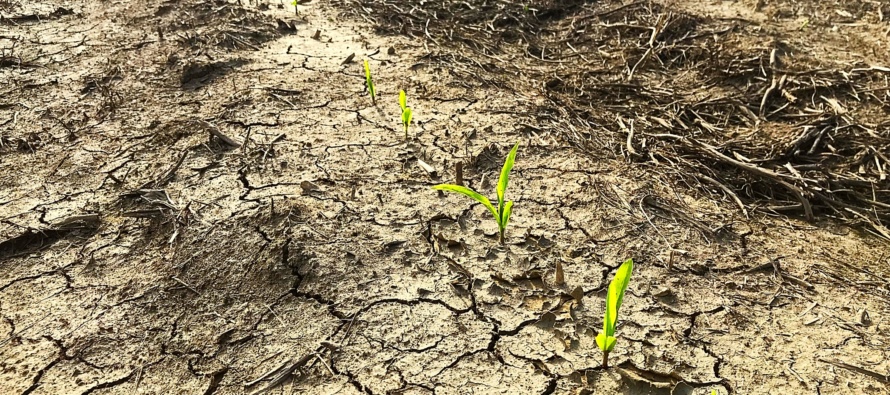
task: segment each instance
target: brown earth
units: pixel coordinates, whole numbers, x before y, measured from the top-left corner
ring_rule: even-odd
[[[890,185],[883,176],[890,153],[888,4],[877,1],[532,1],[411,2],[400,0],[316,0],[300,5],[299,16],[288,3],[220,0],[70,1],[0,1],[0,394],[236,394],[247,393],[376,394],[635,394],[882,394],[890,392],[890,232]],[[465,183],[491,197],[506,151],[521,141],[507,196],[516,202],[505,246],[498,245],[496,225],[482,205],[428,188],[455,179],[455,165],[462,162]],[[607,280],[627,257],[638,262],[621,312],[617,347],[606,370],[594,338],[600,328]],[[406,143],[395,99],[404,88],[416,120]],[[362,60],[369,59],[379,92],[376,106],[364,90]],[[556,283],[557,266],[564,269],[565,284]]]

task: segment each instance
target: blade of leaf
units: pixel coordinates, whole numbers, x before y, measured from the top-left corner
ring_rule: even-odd
[[[595,338],[597,344],[599,348],[603,351],[607,351],[606,348],[606,342],[607,336],[603,333],[599,333]]]
[[[614,281],[618,283],[618,293],[615,306],[616,314],[622,303],[625,292],[630,280],[634,264],[632,259],[627,259],[621,266],[616,273]]]
[[[411,108],[407,106],[404,110],[403,115],[403,122],[405,123],[406,127],[409,126],[413,117],[413,112]]]
[[[596,337],[596,342],[600,349],[605,352],[611,352],[614,348],[614,347],[617,342],[617,338],[600,333]]]
[[[399,97],[399,101],[400,107],[404,114],[405,109],[407,108],[407,101],[406,94],[404,90],[400,90]]]
[[[610,307],[612,304],[612,298],[613,298],[611,290],[612,286],[612,283],[610,283],[609,291],[607,291],[606,299],[605,303],[605,307],[603,322],[603,332],[601,332],[607,336],[611,336],[614,335],[614,329],[613,318]]]
[[[501,214],[501,228],[506,229],[508,225],[511,214],[512,213],[513,201],[506,201],[503,207],[503,211]]]
[[[364,66],[366,78],[366,84],[368,88],[369,92],[372,97],[372,98],[376,96],[376,94],[374,86],[372,80],[370,68],[369,64],[367,60],[364,60]]]
[[[612,351],[617,342],[617,338],[612,336],[607,336],[606,341],[606,351]]]
[[[440,184],[432,187],[433,189],[445,191],[449,191],[459,193],[469,197],[479,202],[489,209],[489,210],[497,221],[498,217],[497,211],[488,198],[468,188],[461,186],[450,184]]]
[[[609,326],[611,331],[610,335],[614,335],[614,331],[617,320],[618,312],[623,300],[624,295],[629,282],[633,267],[633,260],[628,258],[619,268],[616,272],[615,276],[610,284],[607,299],[607,312],[610,319]]]
[[[515,159],[519,145],[519,142],[517,142],[507,157],[501,172],[499,180],[497,187],[497,192],[499,207],[503,205],[505,193],[508,185],[509,175],[512,169]]]

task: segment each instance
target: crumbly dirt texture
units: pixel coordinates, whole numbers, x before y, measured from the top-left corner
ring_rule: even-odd
[[[621,1],[498,1],[302,0],[297,14],[289,1],[165,0],[86,1],[0,0],[0,394],[711,394],[886,394],[890,389],[890,181],[890,95],[890,5],[880,1],[707,0]],[[496,224],[484,207],[459,195],[434,192],[431,185],[455,182],[460,165],[464,184],[493,197],[503,159],[516,141],[521,144],[506,196],[515,202],[505,244],[498,245]],[[619,317],[618,344],[605,370],[594,337],[601,330],[606,287],[619,264],[629,257],[637,262]],[[406,142],[397,101],[399,89],[405,89],[415,117]],[[363,59],[371,65],[378,95],[374,104],[365,90]]]

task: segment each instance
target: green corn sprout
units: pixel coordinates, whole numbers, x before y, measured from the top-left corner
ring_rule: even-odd
[[[610,284],[606,298],[606,308],[604,314],[604,322],[603,331],[596,336],[596,343],[603,352],[603,363],[602,365],[604,369],[608,367],[608,355],[613,349],[617,341],[615,334],[618,312],[622,302],[633,268],[633,259],[628,259],[619,268]]]
[[[295,8],[295,14],[299,15],[298,7],[299,3],[299,0],[293,0],[292,3],[292,4]]]
[[[404,127],[405,133],[405,139],[408,140],[408,134],[409,128],[413,115],[411,108],[407,106],[407,99],[406,94],[404,90],[400,90],[399,99],[399,104],[401,108],[402,112],[401,117],[402,123]]]
[[[499,228],[499,240],[500,244],[504,244],[505,240],[505,233],[512,210],[513,202],[505,200],[505,194],[508,185],[509,175],[513,166],[519,145],[518,141],[507,157],[502,169],[497,187],[497,198],[498,196],[497,208],[492,204],[489,199],[474,191],[463,186],[450,184],[442,184],[434,186],[433,189],[445,191],[450,191],[459,193],[469,197],[484,205],[492,214],[495,218]]]
[[[364,68],[366,79],[366,85],[369,93],[372,99],[372,103],[376,104],[376,90],[374,84],[372,80],[370,67],[368,61],[364,59]]]

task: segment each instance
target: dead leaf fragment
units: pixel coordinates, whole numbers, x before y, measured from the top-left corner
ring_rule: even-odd
[[[309,181],[303,181],[299,184],[304,194],[307,194],[313,192],[318,192],[322,190],[315,184]]]
[[[575,299],[576,302],[580,304],[581,303],[584,296],[584,293],[582,287],[578,286],[569,294]]]
[[[556,263],[555,284],[557,286],[561,286],[565,284],[564,274],[563,267],[561,262],[557,261]]]

